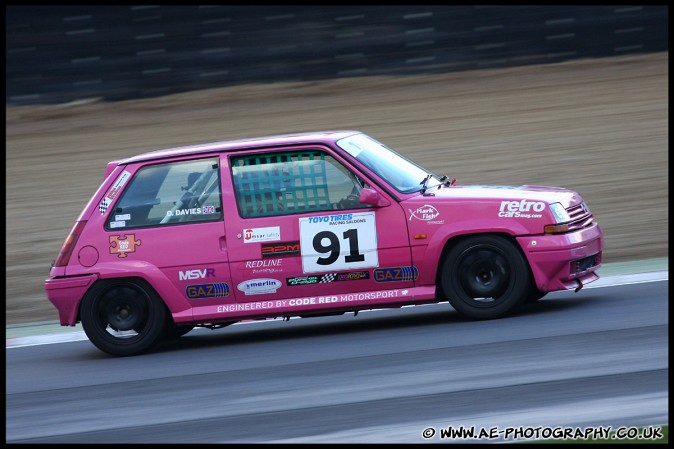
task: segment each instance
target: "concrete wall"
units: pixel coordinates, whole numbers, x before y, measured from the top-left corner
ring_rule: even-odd
[[[668,50],[668,6],[577,6],[334,6],[80,6],[6,6],[6,104],[60,103],[95,97],[110,101],[154,96],[245,83],[306,80],[367,75],[402,75],[557,62],[577,58],[590,58]]]

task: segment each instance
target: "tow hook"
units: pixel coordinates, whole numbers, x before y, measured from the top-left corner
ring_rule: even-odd
[[[577,288],[573,291],[576,293],[580,291],[583,287],[583,285],[581,281],[577,279],[576,280],[576,281],[578,284]]]

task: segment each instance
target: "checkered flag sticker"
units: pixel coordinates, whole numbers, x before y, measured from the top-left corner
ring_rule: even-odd
[[[320,283],[329,283],[334,281],[336,277],[336,273],[331,273],[333,274],[326,274],[322,276],[319,282]]]
[[[103,215],[104,215],[111,202],[111,200],[107,197],[103,199],[99,206],[99,210],[102,216]]]

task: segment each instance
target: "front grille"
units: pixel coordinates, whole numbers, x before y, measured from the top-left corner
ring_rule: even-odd
[[[590,214],[590,212],[584,202],[566,209],[572,221],[574,221],[580,218]]]
[[[582,273],[593,267],[598,266],[601,262],[601,257],[602,253],[600,252],[596,254],[577,260],[571,262],[571,274],[577,274]]]
[[[589,226],[593,221],[593,217],[584,202],[577,205],[571,207],[566,210],[570,217],[570,220],[568,224],[568,230],[573,231]]]

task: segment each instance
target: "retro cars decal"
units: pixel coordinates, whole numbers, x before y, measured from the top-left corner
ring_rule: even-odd
[[[522,200],[518,201],[503,201],[501,202],[498,214],[499,217],[524,218],[543,218],[541,212],[545,211],[546,202],[530,201]]]

